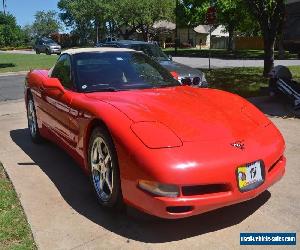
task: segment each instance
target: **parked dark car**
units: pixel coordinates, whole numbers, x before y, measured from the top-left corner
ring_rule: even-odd
[[[147,55],[159,62],[162,66],[172,73],[179,81],[183,85],[189,85],[201,87],[207,87],[208,85],[205,76],[203,72],[199,70],[173,61],[172,58],[167,56],[161,49],[157,44],[148,42],[131,40],[119,40],[117,41],[113,41],[104,43],[98,46],[101,47],[109,47],[128,48],[143,52]]]
[[[34,48],[36,52],[36,54],[45,53],[48,55],[55,54],[61,54],[61,46],[51,39],[47,38],[39,38],[41,39],[37,39],[35,44]]]
[[[96,43],[96,47],[101,47],[105,44],[107,43],[114,42],[118,41],[118,39],[114,37],[108,37],[104,39],[103,39]]]

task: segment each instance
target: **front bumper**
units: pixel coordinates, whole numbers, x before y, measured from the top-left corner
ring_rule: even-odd
[[[197,215],[212,210],[251,199],[257,196],[281,179],[285,172],[286,159],[284,156],[285,145],[283,137],[273,124],[269,124],[265,128],[256,130],[243,139],[246,146],[245,150],[236,149],[226,140],[198,142],[185,142],[182,147],[160,149],[158,155],[157,151],[151,150],[139,151],[139,157],[134,160],[131,157],[118,147],[119,163],[121,167],[121,179],[122,191],[125,202],[145,212],[163,218],[174,219]],[[237,177],[237,168],[247,163],[254,162],[258,160],[262,160],[265,175],[263,183],[258,187],[252,190],[242,192],[239,190]],[[179,197],[173,198],[154,196],[140,189],[137,185],[139,179],[154,181],[166,184],[173,184],[179,186],[181,191]],[[223,185],[227,188],[211,192],[188,194],[183,192],[184,187],[191,186],[219,185]],[[175,208],[185,206],[185,211],[179,208]],[[127,166],[122,166],[124,162]]]
[[[257,188],[246,192],[240,192],[237,186],[236,182],[227,183],[230,187],[229,191],[208,194],[189,196],[183,196],[181,192],[179,197],[174,198],[162,197],[156,197],[141,190],[136,186],[131,186],[130,190],[135,189],[135,199],[139,202],[131,202],[125,199],[126,202],[135,207],[149,214],[159,217],[169,219],[175,219],[187,217],[200,214],[206,212],[248,200],[256,197],[282,178],[285,172],[286,159],[283,155],[276,164],[266,167],[265,171],[266,171],[264,183]],[[132,182],[130,183],[126,183],[126,185],[134,185]],[[184,209],[188,210],[183,211]]]
[[[61,53],[61,49],[59,48],[50,48],[49,51],[54,54],[58,54]]]

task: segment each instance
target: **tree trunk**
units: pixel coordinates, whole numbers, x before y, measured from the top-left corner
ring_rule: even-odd
[[[142,32],[142,36],[144,41],[147,42],[148,42],[148,27],[143,26],[145,25],[140,25],[141,28],[140,28]]]
[[[273,69],[274,65],[274,51],[275,37],[271,37],[267,34],[264,34],[264,69],[263,74],[266,78],[272,69]]]
[[[227,50],[229,51],[233,51],[233,43],[234,29],[231,25],[228,29],[228,45]]]

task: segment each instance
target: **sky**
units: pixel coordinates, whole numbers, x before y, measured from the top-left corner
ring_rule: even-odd
[[[6,0],[6,11],[7,11],[15,16],[17,20],[18,25],[24,26],[24,25],[28,24],[32,24],[34,20],[34,14],[38,11],[43,10],[47,11],[48,10],[54,10],[58,12],[59,12],[58,8],[57,7],[57,0]],[[1,1],[0,9],[2,12],[2,0]]]

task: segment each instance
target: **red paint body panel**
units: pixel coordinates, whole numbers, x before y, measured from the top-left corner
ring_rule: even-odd
[[[256,196],[280,179],[284,175],[286,161],[283,155],[285,147],[284,139],[274,124],[256,108],[241,97],[222,91],[210,89],[198,89],[185,86],[157,89],[123,91],[106,93],[102,92],[85,94],[66,90],[63,94],[45,88],[45,84],[49,79],[46,71],[31,71],[27,77],[27,87],[33,95],[36,107],[39,127],[42,135],[54,141],[66,150],[80,165],[89,174],[87,162],[87,147],[91,130],[94,124],[99,121],[106,125],[112,136],[117,152],[121,177],[122,194],[126,202],[148,213],[165,218],[180,218],[197,214],[250,199]],[[224,184],[228,189],[220,192],[198,195],[185,195],[181,192],[178,198],[156,197],[139,189],[136,184],[142,179],[180,186],[180,191],[185,186]],[[256,189],[246,192],[240,192],[238,188],[236,173],[237,168],[244,164],[253,162],[261,159],[264,163],[265,179],[263,184]],[[181,213],[170,213],[165,209],[170,206],[192,206],[192,211]],[[246,147],[242,150],[231,145],[234,141],[242,141]]]

